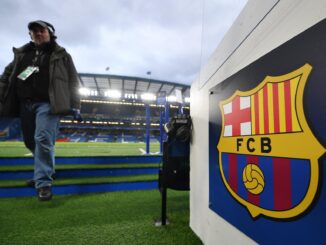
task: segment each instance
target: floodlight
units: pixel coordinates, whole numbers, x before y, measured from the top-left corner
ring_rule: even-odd
[[[155,101],[156,100],[156,96],[153,94],[149,93],[145,93],[141,95],[141,99],[147,101]]]
[[[114,98],[118,99],[121,98],[121,94],[122,95],[120,91],[118,90],[108,90],[106,91],[105,91],[104,95],[110,98]]]
[[[90,95],[93,96],[97,96],[98,95],[98,91],[96,90],[90,90]]]
[[[80,94],[85,96],[89,96],[91,92],[88,88],[82,87],[79,89],[79,92]]]
[[[125,93],[124,95],[125,99],[137,99],[138,98],[137,94],[129,93]]]
[[[168,102],[176,102],[177,101],[177,97],[175,96],[168,96],[167,99]]]
[[[181,103],[183,103],[182,91],[180,89],[176,89],[175,92],[176,98],[176,102]]]

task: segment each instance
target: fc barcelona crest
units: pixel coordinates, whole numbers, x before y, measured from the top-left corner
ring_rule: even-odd
[[[240,203],[248,209],[252,217],[260,215],[282,219],[290,218],[300,215],[310,206],[316,194],[319,181],[319,172],[318,159],[325,151],[324,147],[320,144],[313,134],[306,120],[303,104],[303,98],[305,85],[309,80],[309,74],[313,68],[308,63],[300,68],[285,75],[274,77],[268,76],[256,87],[249,91],[237,91],[228,99],[220,102],[220,108],[222,116],[222,131],[217,147],[219,151],[219,167],[223,181],[229,193]]]

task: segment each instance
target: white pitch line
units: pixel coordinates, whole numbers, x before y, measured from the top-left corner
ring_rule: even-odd
[[[144,149],[140,148],[139,149],[140,151],[143,155],[147,153],[146,152]]]
[[[144,155],[146,154],[146,152],[143,148],[139,148],[140,152]],[[151,152],[148,154],[152,155],[156,155],[160,153],[161,152],[153,152],[155,153]]]

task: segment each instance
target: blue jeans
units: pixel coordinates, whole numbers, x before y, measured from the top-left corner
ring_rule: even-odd
[[[34,172],[35,188],[50,186],[52,185],[53,178],[52,177],[55,172],[55,158],[54,151],[56,136],[57,135],[60,117],[57,115],[51,114],[50,109],[50,104],[41,102],[28,102],[21,103],[20,113],[24,142],[27,148],[33,153],[34,159]]]

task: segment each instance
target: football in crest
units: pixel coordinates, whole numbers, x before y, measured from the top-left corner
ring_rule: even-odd
[[[265,184],[263,172],[261,170],[258,165],[254,164],[247,164],[243,171],[243,181],[246,188],[250,193],[257,195],[259,194],[263,191]]]

